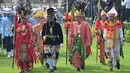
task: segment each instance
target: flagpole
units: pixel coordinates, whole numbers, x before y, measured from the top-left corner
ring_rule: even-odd
[[[16,31],[18,23],[18,13],[16,13],[14,21],[14,28],[13,32],[14,30],[14,35],[13,40],[14,38],[13,42],[14,48],[13,55],[14,53],[12,64],[12,70],[14,67],[15,56],[15,52],[16,48],[15,49],[16,43]]]
[[[66,66],[68,62],[68,50],[67,52],[68,46],[68,29],[66,29]],[[66,0],[66,5],[67,3],[66,8],[67,14],[68,12],[68,0]]]
[[[98,16],[97,14],[98,18],[99,20],[100,14],[100,0],[98,0]]]
[[[98,0],[98,6],[97,4],[98,9],[98,13],[97,17],[99,20],[100,14],[100,0]],[[96,64],[98,61],[98,51],[99,47],[98,46],[100,45],[96,45],[97,49],[96,47]]]
[[[68,0],[67,1],[67,7],[66,8],[68,13]]]

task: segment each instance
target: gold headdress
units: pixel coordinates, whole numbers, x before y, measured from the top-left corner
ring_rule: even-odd
[[[77,16],[81,16],[81,9],[80,11],[76,10],[76,12],[74,14],[75,18]]]
[[[34,19],[44,17],[46,14],[46,12],[42,10],[43,11],[37,11],[33,16],[33,18],[36,18]]]
[[[102,9],[100,16],[106,15],[106,12],[103,10]]]

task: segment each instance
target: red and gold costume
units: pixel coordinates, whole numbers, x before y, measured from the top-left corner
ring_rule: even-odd
[[[113,24],[110,20],[107,20],[105,23],[104,29],[104,33],[103,36],[105,40],[105,51],[107,55],[110,68],[110,71],[113,71],[113,64],[116,68],[117,66],[117,69],[120,69],[120,61],[119,63],[120,59],[120,47],[123,42],[123,38],[122,23],[118,20],[114,20]]]
[[[33,64],[37,62],[36,61],[37,57],[35,53],[34,48],[35,44],[34,46],[34,41],[33,36],[32,38],[33,33],[32,29],[31,24],[30,24],[26,22],[26,24],[22,24],[22,21],[19,25],[18,23],[15,33],[16,31],[16,35],[15,39],[16,37],[15,44],[16,42],[15,47],[15,60],[14,60],[18,67],[19,68],[23,71],[26,70],[31,70],[33,68]]]
[[[44,18],[46,14],[46,12],[44,11],[38,11],[33,17],[39,21],[40,23],[33,26],[35,39],[37,50],[39,57],[39,59],[43,67],[44,62],[43,64],[44,56],[44,46],[42,36],[41,37],[40,33],[44,25],[45,18]]]
[[[79,28],[80,30],[81,37],[82,45],[86,47],[86,53],[87,53],[86,57],[90,56],[91,54],[91,49],[90,48],[92,41],[91,31],[87,22],[86,21],[82,21],[80,25],[76,20],[73,24],[74,24],[73,29],[73,36],[74,38],[73,39],[75,38]],[[75,41],[73,41],[73,42],[74,42]]]
[[[116,18],[118,14],[115,8],[114,7],[107,13],[108,15],[108,19],[110,19],[105,21],[104,30],[103,36],[105,41],[105,51],[107,56],[110,69],[110,71],[113,71],[113,65],[118,69],[120,69],[120,47],[121,47],[123,43],[123,39],[124,39],[122,27],[123,27],[122,23],[118,20]]]
[[[94,31],[96,35],[96,42],[98,47],[99,45],[100,51],[100,62],[103,64],[105,64],[105,49],[104,44],[105,46],[103,38],[103,32],[104,22],[100,20],[97,20],[95,26],[95,30]]]
[[[91,32],[89,26],[87,22],[81,19],[79,20],[82,22],[74,21],[73,23],[71,37],[72,35],[72,40],[75,40],[71,42],[73,42],[73,46],[72,55],[73,53],[72,59],[72,63],[73,63],[75,68],[80,69],[80,68],[84,70],[85,63],[85,59],[90,55],[91,55],[91,50],[90,45],[91,47],[92,39]],[[76,11],[75,14],[75,16],[79,18],[79,15],[81,18],[81,13],[78,11]],[[77,47],[75,46],[78,45]]]
[[[107,20],[105,23],[104,27],[106,30],[105,35],[106,33],[105,38],[106,41],[104,42],[109,43],[111,44],[106,44],[105,47],[109,49],[116,47],[114,45],[116,44],[114,43],[116,39],[119,40],[120,38],[119,37],[120,35],[116,32],[120,32],[118,31],[123,27],[121,22],[119,20],[115,20],[113,24],[110,20]],[[119,36],[116,35],[117,33],[118,35]],[[107,40],[108,40],[108,41],[107,42]]]
[[[43,65],[43,61],[44,57],[43,59],[44,55],[43,57],[44,50],[43,46],[44,48],[43,41],[43,40],[40,34],[41,31],[43,26],[44,26],[44,22],[41,22],[41,23],[33,26],[34,32],[34,34],[35,38],[34,36],[35,40],[36,45],[35,45],[37,49],[38,50],[36,50],[39,55],[39,58],[42,65]]]
[[[98,49],[99,47],[100,49],[100,62],[103,64],[105,64],[105,46],[103,37],[103,33],[105,21],[107,19],[99,20],[100,19],[96,20],[94,31],[94,32],[96,35],[96,41],[97,45],[96,43]],[[101,14],[102,19],[104,17],[108,18],[107,17],[105,11],[102,11]]]

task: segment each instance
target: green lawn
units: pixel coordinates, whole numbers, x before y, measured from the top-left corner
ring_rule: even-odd
[[[86,58],[86,63],[85,70],[80,72],[83,73],[110,73],[109,71],[109,67],[108,65],[104,66],[99,63],[99,60],[98,63],[96,63],[95,58],[96,47],[95,46],[95,41],[93,41],[92,50],[92,54],[87,60]],[[130,73],[130,57],[129,59],[130,54],[129,45],[130,43],[126,43],[124,45],[124,49],[125,57],[123,60],[121,57],[121,68],[122,69],[118,70],[115,68],[114,67],[114,72],[111,73]],[[70,73],[74,72],[72,73],[77,73],[73,66],[71,66],[68,62],[68,65],[66,65],[65,60],[66,62],[65,57],[65,46],[61,49],[62,53],[60,55],[59,61],[57,66],[58,70],[53,73]],[[12,67],[12,59],[7,58],[5,54],[4,56],[3,53],[0,53],[0,73],[18,73],[19,71],[15,65],[14,69],[10,68]],[[48,73],[49,71],[50,70],[45,67],[43,69],[40,64],[40,62],[38,63],[34,66],[34,69],[30,72],[27,73]]]

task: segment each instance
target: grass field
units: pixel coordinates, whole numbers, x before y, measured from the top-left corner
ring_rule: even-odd
[[[87,60],[86,58],[86,63],[85,70],[80,72],[81,73],[110,73],[109,71],[109,67],[108,65],[104,66],[99,63],[99,60],[97,64],[95,60],[96,52],[95,41],[93,41],[93,44],[91,48],[92,48],[92,54]],[[111,73],[130,73],[130,49],[129,47],[130,43],[124,43],[124,56],[125,56],[122,60],[122,57],[120,62],[121,64],[121,68],[122,69],[118,70],[115,68],[114,67],[114,72]],[[66,66],[65,51],[65,44],[64,46],[61,50],[61,52],[58,64],[57,65],[58,70],[53,73],[79,73],[77,72],[76,72],[75,68],[68,63]],[[0,73],[18,73],[19,71],[15,65],[14,69],[12,69],[12,58],[8,59],[6,55],[3,55],[3,51],[1,54],[0,52]],[[43,69],[40,64],[41,63],[37,63],[34,67],[34,69],[30,72],[26,72],[29,73],[48,73],[49,71],[50,70],[45,67]]]

